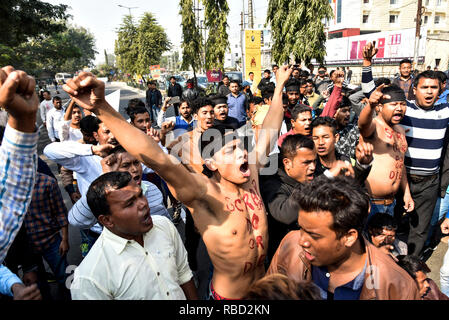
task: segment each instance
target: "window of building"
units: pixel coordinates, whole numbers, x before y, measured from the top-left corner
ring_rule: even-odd
[[[363,23],[368,23],[368,19],[369,15],[363,15],[362,20]]]
[[[398,0],[390,0],[390,5],[397,5],[398,4]]]
[[[424,16],[424,19],[423,24],[428,24],[428,20],[429,16]]]
[[[342,7],[342,0],[337,0],[337,23],[341,23]]]
[[[429,6],[429,4],[430,0],[426,0],[425,2],[425,6]]]
[[[390,24],[394,24],[398,23],[399,19],[398,18],[398,14],[390,14],[389,19]]]
[[[437,0],[436,2],[436,6],[441,6],[442,4],[442,0]]]
[[[363,0],[364,5],[365,4],[369,4],[369,0]]]
[[[434,24],[440,24],[441,16],[437,15],[435,15],[434,22]]]

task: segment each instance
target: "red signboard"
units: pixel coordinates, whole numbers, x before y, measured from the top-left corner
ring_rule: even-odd
[[[222,74],[221,70],[208,70],[206,73],[207,78],[209,82],[220,82],[222,79]]]

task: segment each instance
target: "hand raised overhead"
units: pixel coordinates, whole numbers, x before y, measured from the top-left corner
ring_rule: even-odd
[[[66,84],[62,87],[71,97],[75,102],[83,108],[88,110],[94,112],[100,108],[105,102],[105,86],[104,82],[97,79],[92,73],[88,72],[81,72],[78,76],[68,80]]]
[[[375,44],[368,42],[363,49],[363,58],[366,60],[371,61],[373,57],[377,54],[378,50],[379,49],[375,47]]]
[[[10,66],[0,68],[0,106],[4,107],[9,113],[11,116],[9,122],[11,126],[20,131],[27,132],[33,132],[35,129],[35,124],[37,111],[39,104],[39,100],[35,91],[35,79],[23,71],[17,70]]]

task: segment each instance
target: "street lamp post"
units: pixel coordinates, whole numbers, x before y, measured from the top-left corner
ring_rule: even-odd
[[[137,7],[129,7],[121,5],[118,5],[118,6],[129,10],[129,14],[131,17],[132,19],[131,9],[139,8]]]

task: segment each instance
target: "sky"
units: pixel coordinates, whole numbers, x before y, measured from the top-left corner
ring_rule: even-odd
[[[114,53],[114,45],[116,37],[116,31],[121,23],[123,16],[129,14],[129,9],[118,6],[120,5],[132,8],[131,11],[133,18],[141,17],[144,12],[150,12],[154,14],[159,24],[164,27],[169,38],[173,45],[179,47],[181,43],[181,18],[179,14],[179,0],[42,0],[52,4],[65,4],[69,6],[68,13],[73,16],[68,22],[85,28],[95,35],[96,43],[96,49],[98,53],[96,57],[95,64],[104,62],[104,49],[109,53]],[[230,8],[230,13],[228,17],[229,33],[230,38],[238,36],[241,22],[240,13],[243,9],[243,2],[247,13],[248,4],[248,0],[228,0],[228,4]],[[253,0],[253,5],[256,19],[265,19],[268,0]]]

